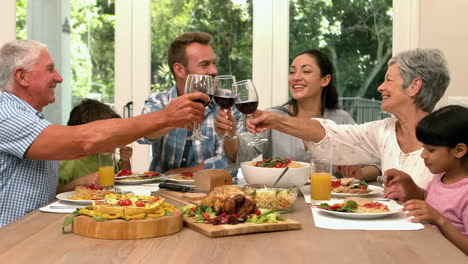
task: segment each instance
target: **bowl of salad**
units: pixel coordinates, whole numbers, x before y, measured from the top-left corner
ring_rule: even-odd
[[[282,187],[297,186],[299,187],[305,184],[311,172],[311,168],[309,163],[304,162],[292,161],[288,158],[282,158],[278,157],[273,159],[265,159],[261,161],[251,161],[243,162],[240,164],[243,176],[248,184],[255,184],[267,187],[272,187],[277,179],[288,166],[288,170],[278,182],[275,187]]]
[[[277,211],[281,213],[289,212],[293,210],[297,197],[299,189],[296,185],[279,187],[267,187],[263,185],[253,184],[249,184],[244,187],[244,192],[252,197],[256,204],[257,208],[264,209],[268,209]]]

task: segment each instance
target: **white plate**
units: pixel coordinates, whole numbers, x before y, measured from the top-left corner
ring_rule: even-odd
[[[115,184],[122,185],[136,185],[149,183],[157,181],[165,180],[166,178],[164,174],[161,174],[159,177],[150,179],[132,180],[124,180],[126,179],[119,180],[115,180]]]
[[[172,178],[181,174],[170,174],[172,175],[167,175],[166,178],[171,181],[174,182],[181,184],[190,185],[194,185],[195,183],[195,181],[193,180],[184,180],[174,179]]]
[[[382,201],[377,201],[380,203],[387,205],[390,211],[389,212],[379,213],[354,213],[344,212],[330,211],[323,208],[317,207],[316,208],[321,212],[333,215],[338,217],[356,219],[373,219],[380,218],[392,215],[394,214],[403,213],[401,210],[403,207],[395,202],[395,201],[386,202]],[[331,200],[325,202],[331,205],[339,203],[343,203],[343,200]]]
[[[331,192],[331,195],[335,197],[343,197],[354,196],[363,197],[381,193],[383,193],[384,189],[381,187],[372,185],[368,185],[368,189],[372,191],[368,193],[359,194],[361,193],[343,193]]]
[[[76,204],[80,204],[84,205],[93,204],[91,203],[95,200],[79,200],[67,199],[73,196],[74,191],[68,191],[70,192],[65,192],[57,194],[56,197],[58,199],[62,201],[70,202]]]

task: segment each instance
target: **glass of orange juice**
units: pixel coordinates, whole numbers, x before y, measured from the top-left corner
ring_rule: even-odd
[[[114,153],[110,152],[107,152],[103,153],[99,153],[98,156],[98,165],[99,171],[98,169],[99,179],[99,185],[105,187],[110,187],[114,186],[114,174],[115,176],[114,167]]]
[[[331,197],[331,193],[332,165],[330,161],[326,159],[313,159],[311,162],[311,200],[329,200]]]

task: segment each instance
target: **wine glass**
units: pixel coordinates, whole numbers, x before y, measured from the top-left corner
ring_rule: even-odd
[[[210,97],[210,101],[206,102],[201,100],[194,100],[197,102],[203,103],[206,107],[210,103],[212,98],[215,93],[215,88],[213,84],[213,78],[209,75],[188,74],[185,85],[185,94],[196,92],[202,92],[206,94]],[[200,124],[194,120],[194,128],[193,132],[191,136],[187,137],[187,139],[192,140],[203,140],[209,138],[201,134],[200,128]]]
[[[238,94],[238,96],[235,101],[235,105],[237,109],[248,117],[255,112],[258,106],[259,101],[257,92],[255,87],[252,81],[249,79],[247,80],[240,81],[236,83]],[[264,143],[269,140],[265,138],[259,138],[255,133],[252,141],[248,142],[248,146],[256,146]]]
[[[231,75],[219,75],[221,76],[216,76],[214,81],[216,88],[214,99],[217,105],[221,108],[226,112],[234,105],[235,100],[237,96],[237,88],[236,83],[235,76]],[[224,135],[224,139],[230,138],[227,130]],[[230,139],[237,138],[234,137]]]

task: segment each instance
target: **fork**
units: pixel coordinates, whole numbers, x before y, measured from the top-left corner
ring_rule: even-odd
[[[380,175],[382,176],[377,176],[377,182],[379,182],[383,184],[386,179],[387,181],[387,176]]]

